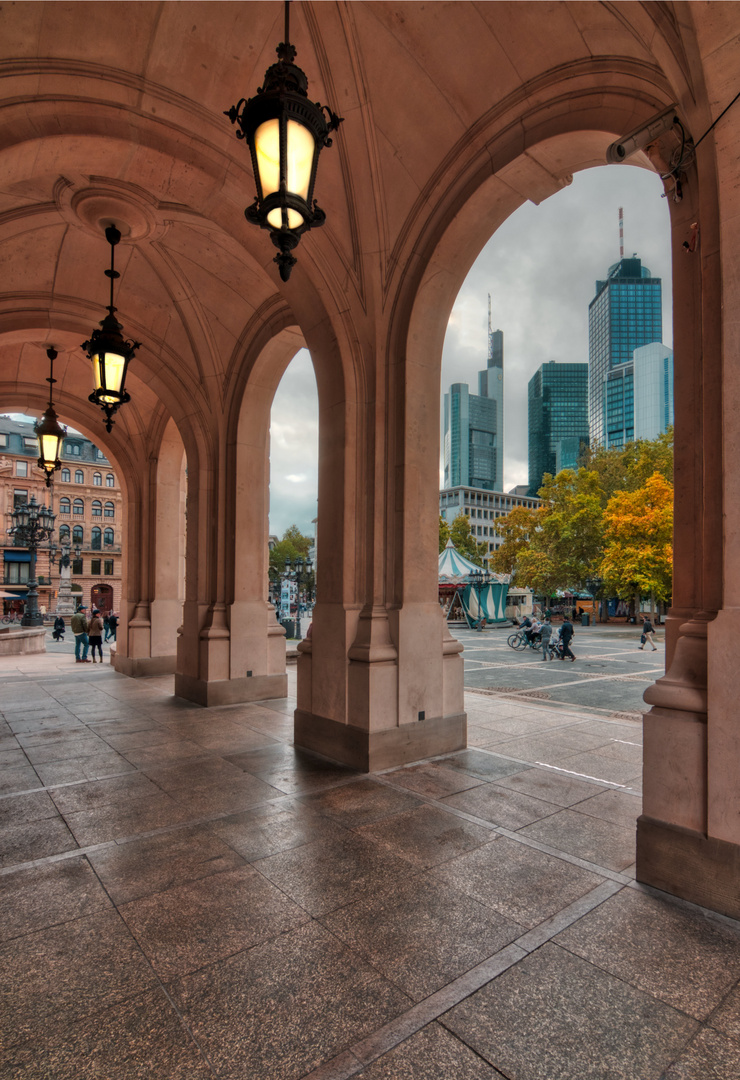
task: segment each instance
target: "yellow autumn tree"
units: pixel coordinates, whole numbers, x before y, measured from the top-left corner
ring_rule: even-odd
[[[673,547],[673,485],[656,471],[637,490],[616,492],[609,500],[604,512],[604,554],[600,569],[608,592],[627,600],[635,599],[635,610],[639,611],[640,597],[650,596],[652,608],[656,601],[667,602],[671,596]]]

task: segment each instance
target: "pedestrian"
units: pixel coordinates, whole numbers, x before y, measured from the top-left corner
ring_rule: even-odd
[[[66,628],[64,618],[58,615],[56,618],[54,623],[53,638],[56,642],[63,640]]]
[[[641,650],[643,649],[646,642],[649,641],[653,651],[657,651],[657,648],[655,644],[655,630],[648,616],[644,616],[644,618],[641,635],[641,644],[637,647]]]
[[[87,663],[91,661],[88,658],[89,641],[88,634],[89,624],[86,615],[86,607],[81,606],[71,618],[70,626],[75,637],[75,659],[77,663]]]
[[[560,633],[561,650],[560,652],[561,660],[568,658],[573,662],[576,659],[570,648],[570,643],[574,634],[574,628],[571,621],[566,617],[562,625]]]
[[[550,639],[552,632],[552,627],[549,616],[546,616],[544,621],[541,626],[540,631],[540,638],[543,655],[543,663],[550,659],[549,652]]]
[[[482,617],[477,623],[475,627],[476,631],[480,632],[486,628],[487,622],[486,618]]]
[[[92,662],[95,663],[95,651],[97,647],[101,665],[103,662],[102,647],[103,621],[98,610],[93,609],[88,631],[92,655]]]
[[[110,633],[109,613],[106,611],[103,617],[104,637],[104,643],[108,641]]]
[[[111,638],[115,643],[117,634],[118,617],[115,612],[111,612],[109,616],[109,628]]]

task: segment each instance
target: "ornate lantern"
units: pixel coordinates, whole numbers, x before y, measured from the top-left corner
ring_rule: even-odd
[[[326,216],[313,199],[319,154],[323,148],[331,146],[330,132],[337,130],[342,120],[330,108],[308,101],[308,81],[304,72],[294,64],[297,49],[289,43],[289,0],[285,1],[285,40],[277,46],[278,62],[267,69],[263,87],[259,88],[255,97],[241,101],[223,114],[238,125],[237,138],[245,138],[250,150],[257,192],[254,203],[244,211],[248,221],[270,231],[272,241],[279,251],[275,259],[282,280],[287,281],[297,260],[292,254],[302,235],[310,229],[324,224]]]
[[[100,322],[101,329],[93,331],[90,339],[82,344],[93,364],[94,384],[95,388],[88,400],[101,407],[106,416],[106,429],[109,433],[112,428],[112,417],[119,407],[130,400],[130,396],[124,388],[128,365],[142,343],[134,341],[126,341],[122,335],[122,326],[115,317],[116,308],[113,304],[113,282],[119,275],[114,266],[115,247],[121,239],[121,233],[113,224],[105,229],[105,236],[111,247],[111,267],[104,272],[110,279],[110,302],[108,306],[108,315]]]
[[[40,421],[33,427],[38,440],[39,452],[38,467],[45,472],[46,486],[50,486],[53,473],[61,467],[60,455],[61,443],[67,432],[67,428],[60,426],[53,404],[53,386],[56,381],[53,377],[53,363],[58,354],[54,348],[47,348],[47,355],[50,361],[50,375],[46,380],[50,385],[50,393],[49,404]]]

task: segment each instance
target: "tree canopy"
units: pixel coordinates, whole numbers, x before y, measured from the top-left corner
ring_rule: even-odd
[[[270,552],[269,563],[269,576],[274,579],[278,577],[284,572],[286,559],[294,560],[300,558],[305,559],[313,543],[313,539],[301,533],[297,525],[293,524],[286,529],[281,540],[276,543]]]
[[[477,541],[471,532],[469,517],[461,513],[455,518],[450,529],[449,537],[458,551],[473,562],[482,567],[484,566],[484,561],[488,553],[488,547],[487,543]]]
[[[657,471],[638,489],[632,492],[620,491],[611,497],[604,513],[604,553],[601,570],[607,590],[623,599],[630,599],[636,595],[650,595],[654,600],[667,601],[671,594],[673,545],[673,488]]]

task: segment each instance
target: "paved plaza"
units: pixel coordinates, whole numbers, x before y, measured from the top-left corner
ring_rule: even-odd
[[[736,1080],[740,1074],[740,924],[639,885],[634,880],[635,820],[640,811],[641,691],[662,671],[663,653],[640,653],[636,628],[576,628],[574,665],[508,650],[505,632],[464,632],[470,749],[369,777],[291,747],[296,668],[289,668],[289,698],[207,710],[173,697],[171,677],[130,680],[106,665],[75,665],[69,641],[41,656],[0,660],[0,1080],[152,1080],[345,1080],[694,1080]]]

